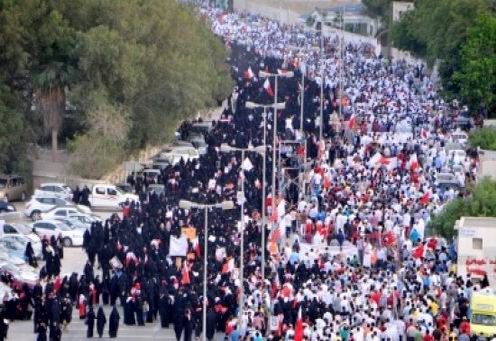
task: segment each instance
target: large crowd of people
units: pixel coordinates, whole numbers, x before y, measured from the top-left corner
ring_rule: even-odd
[[[461,109],[443,101],[422,64],[383,58],[368,43],[340,41],[335,35],[324,37],[324,61],[319,59],[319,34],[296,26],[286,26],[263,18],[229,13],[203,6],[199,12],[210,19],[214,31],[231,48],[230,62],[236,85],[225,109],[206,135],[207,151],[197,159],[183,160],[162,170],[157,180],[133,173],[128,180],[140,197],[140,203],[128,202],[121,213],[102,223],[95,223],[85,234],[83,247],[89,259],[81,274],[60,278],[60,269],[50,270],[47,287],[24,288],[19,291],[34,302],[33,322],[39,340],[46,340],[46,330],[55,341],[71,318],[73,302],[88,326],[87,336],[92,338],[95,321],[100,337],[107,321],[102,305],[113,306],[108,320],[110,337],[117,336],[119,323],[140,326],[157,321],[164,328],[173,328],[179,341],[201,337],[203,300],[207,300],[207,339],[220,335],[228,340],[426,340],[485,339],[470,335],[468,302],[472,293],[488,286],[487,279],[480,282],[456,276],[456,251],[453,244],[426,231],[431,214],[439,211],[448,200],[465,195],[464,187],[476,179],[478,166],[477,151],[468,150],[464,158],[448,149]],[[248,151],[243,161],[240,152],[221,152],[221,144],[245,149],[261,145],[266,137],[266,165],[272,165],[273,121],[277,120],[277,140],[303,141],[279,151],[281,165],[296,161],[302,171],[305,186],[282,186],[283,171],[277,170],[277,196],[271,197],[271,180],[263,184],[262,155]],[[274,103],[274,80],[257,77],[260,70],[272,73],[294,71],[294,78],[279,78],[277,101],[287,103],[284,110],[268,110],[265,129],[262,110],[245,108],[248,101],[264,104]],[[204,210],[179,208],[180,199],[209,204],[230,200],[237,202],[242,180],[246,201],[232,210],[208,209],[208,226],[204,226]],[[455,173],[457,184],[443,188],[437,179],[440,173]],[[164,193],[159,195],[146,190],[151,183],[164,184]],[[320,82],[324,82],[323,121],[320,117]],[[203,273],[207,271],[207,298],[203,297]],[[203,268],[204,244],[208,242],[207,269]],[[244,294],[243,314],[239,315],[241,286]],[[267,250],[261,249],[263,228],[266,232]],[[184,137],[188,134],[187,122],[179,130]],[[263,253],[266,257],[265,274],[261,274]],[[303,127],[300,123],[300,107],[303,99]],[[267,167],[266,179],[272,179],[272,167]],[[263,202],[266,206],[266,221],[261,215]],[[240,255],[240,242],[244,239],[244,252]],[[240,273],[241,256],[244,261],[244,272]],[[301,88],[301,77],[305,76],[305,89]],[[320,63],[324,65],[324,76],[320,72]],[[266,185],[266,201],[261,195]],[[210,237],[205,240],[205,227]],[[303,321],[303,337],[299,327]]]

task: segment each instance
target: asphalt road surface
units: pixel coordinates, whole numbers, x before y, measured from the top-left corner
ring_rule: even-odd
[[[172,328],[166,329],[161,329],[159,320],[154,323],[139,327],[137,326],[126,326],[122,324],[123,320],[123,312],[119,306],[119,311],[121,316],[118,334],[118,339],[129,340],[155,340],[172,341],[176,340],[174,332]],[[62,261],[62,275],[70,274],[73,272],[81,273],[88,257],[80,247],[64,248],[64,257]],[[27,321],[14,321],[10,322],[8,334],[8,340],[23,341],[31,341],[36,340],[37,334],[33,334],[33,320]],[[79,320],[78,311],[74,307],[72,321],[62,333],[62,340],[88,340],[86,337],[86,326],[83,320]],[[107,212],[95,211],[102,219],[108,219],[113,212]],[[20,213],[24,211],[24,203],[16,203],[15,205]],[[108,321],[102,339],[109,339],[108,334]],[[110,308],[108,306],[104,308],[108,320]],[[219,335],[215,340],[223,340],[225,335]],[[95,324],[94,337],[98,338],[96,331],[96,322]],[[22,218],[23,222],[30,223],[30,220]]]

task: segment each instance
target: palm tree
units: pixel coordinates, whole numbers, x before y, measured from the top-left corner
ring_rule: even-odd
[[[70,77],[73,73],[73,69],[69,64],[61,62],[53,62],[40,68],[39,72],[33,74],[34,100],[37,110],[41,113],[43,120],[43,127],[46,134],[50,134],[51,138],[52,158],[55,162],[58,158],[58,136],[62,125],[62,121],[66,106],[66,96],[65,89],[69,82]]]

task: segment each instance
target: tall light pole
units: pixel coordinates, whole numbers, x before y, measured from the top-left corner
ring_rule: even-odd
[[[273,150],[272,171],[272,213],[275,209],[276,189],[276,151],[277,129],[277,109],[275,109],[274,112]],[[291,78],[295,75],[292,71],[277,73],[271,73],[260,71],[258,76],[261,78],[268,78],[272,77],[275,78],[274,108],[277,106],[278,84],[278,77],[287,78]]]
[[[207,286],[208,280],[207,282],[208,248],[208,209],[213,208],[220,208],[224,210],[230,210],[234,208],[234,203],[231,201],[224,201],[219,203],[213,204],[205,204],[193,202],[186,200],[179,200],[179,206],[180,208],[189,210],[193,208],[200,209],[204,209],[204,263],[203,286],[203,340],[207,340],[206,334],[207,326]]]
[[[222,144],[220,148],[221,152],[229,152],[240,151],[242,156],[241,157],[241,169],[240,173],[241,177],[241,191],[242,195],[241,202],[240,227],[240,283],[240,295],[239,312],[239,316],[240,324],[242,323],[244,304],[244,202],[246,201],[244,189],[244,181],[245,183],[244,171],[242,167],[245,157],[245,152],[250,151],[255,152],[261,154],[265,154],[265,146],[261,145],[253,148],[238,148],[230,146],[226,144]]]
[[[266,222],[266,181],[266,152],[263,153],[262,186],[262,216],[261,247],[262,251],[261,258],[261,279],[264,284],[265,278],[265,262],[266,264],[265,255],[265,244]],[[266,150],[266,134],[267,108],[274,108],[274,111],[281,110],[285,108],[285,103],[283,102],[278,103],[269,105],[264,105],[251,102],[246,102],[246,107],[250,109],[263,108],[263,144],[265,152]]]
[[[342,98],[343,90],[342,86],[343,66],[343,38],[342,33],[344,29],[344,9],[345,8],[341,7],[341,26],[340,24],[341,33],[339,37],[340,41],[340,49],[339,70],[339,116],[341,119],[342,115]]]
[[[320,98],[320,114],[319,137],[319,141],[322,141],[323,137],[323,131],[324,119],[323,110],[324,94],[323,90],[324,86],[324,81],[325,77],[324,72],[324,26],[323,15],[321,15],[320,44],[320,53],[321,75]]]

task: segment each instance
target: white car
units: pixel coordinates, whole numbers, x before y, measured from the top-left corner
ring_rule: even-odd
[[[2,237],[12,237],[18,240],[26,240],[22,243],[25,245],[28,241],[31,242],[33,249],[36,255],[38,250],[39,250],[41,254],[41,241],[38,235],[32,232],[32,228],[24,224],[10,223],[5,223],[3,229],[3,233]]]
[[[89,200],[92,207],[103,208],[114,210],[119,210],[126,201],[139,203],[139,196],[135,194],[128,193],[124,193],[114,185],[108,184],[98,184],[93,186],[91,196],[90,194]]]
[[[52,209],[56,207],[65,206],[70,206],[77,207],[81,211],[86,213],[90,213],[91,211],[89,208],[83,205],[73,205],[68,201],[64,199],[56,197],[51,194],[46,194],[42,195],[40,194],[38,195],[34,195],[26,205],[24,212],[24,216],[32,218],[30,219],[35,220],[41,219],[43,213],[47,212]]]
[[[12,241],[13,243],[17,243],[21,245],[22,247],[23,253],[26,249],[27,243],[30,241],[36,258],[41,258],[42,256],[42,247],[41,240],[38,236],[33,233],[34,236],[38,239],[37,242],[33,242],[32,239],[27,236],[23,235],[15,235],[17,234],[9,235],[5,235],[1,237],[0,236],[0,241],[4,240],[7,241]]]
[[[167,148],[161,152],[157,158],[161,160],[166,160],[172,164],[170,165],[176,165],[182,158],[186,162],[192,160],[197,159],[201,156],[199,152],[195,147],[183,146],[179,146],[175,147]]]
[[[12,279],[13,283],[12,283],[14,287],[21,287],[25,283],[32,287],[38,282],[39,276],[36,270],[28,265],[15,265],[9,262],[2,262],[0,265],[0,273],[5,275],[9,275]]]
[[[83,237],[84,231],[79,229],[72,229],[68,226],[62,222],[54,219],[47,219],[34,222],[31,226],[32,226],[34,232],[41,238],[45,237],[50,238],[53,236],[57,237],[61,235],[63,242],[64,247],[76,246],[82,246],[83,242]]]
[[[83,205],[70,205],[72,206],[67,206],[55,207],[48,211],[43,213],[41,213],[41,218],[44,219],[54,219],[63,217],[67,217],[73,215],[84,213],[85,214],[91,213],[91,210],[87,207]]]
[[[46,212],[55,207],[68,205],[67,201],[61,198],[58,198],[50,194],[40,195],[39,196],[35,195],[26,203],[26,206],[24,212],[24,216],[32,218],[30,219],[36,220],[41,218],[41,213]]]
[[[39,188],[35,190],[35,195],[40,194],[51,194],[57,197],[70,201],[72,201],[73,193],[71,188],[65,184],[63,183],[44,183],[40,184]]]
[[[86,230],[88,227],[84,224],[79,221],[79,220],[72,217],[60,217],[62,218],[57,218],[55,219],[62,222],[72,229],[77,229]]]
[[[89,229],[93,223],[98,222],[102,222],[101,218],[98,217],[98,216],[86,214],[73,214],[68,217],[69,219],[73,219],[77,221],[81,224],[85,226],[85,228]]]
[[[465,144],[468,142],[468,135],[464,132],[460,130],[457,130],[451,134],[451,141],[456,143]]]

